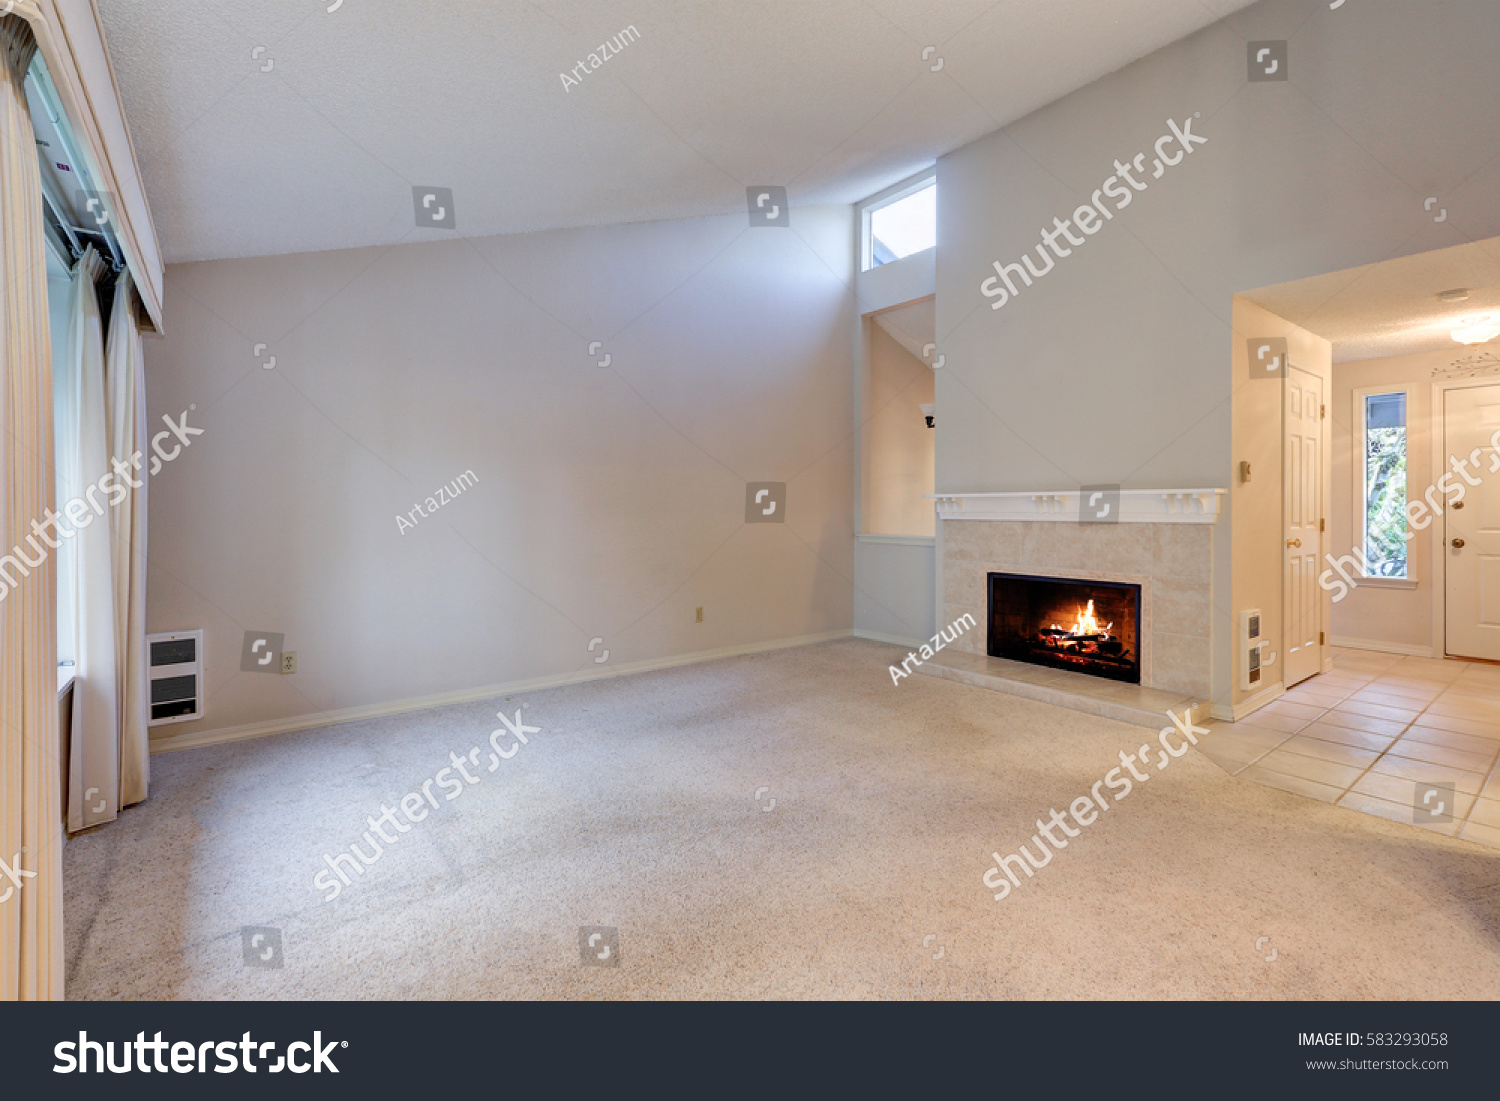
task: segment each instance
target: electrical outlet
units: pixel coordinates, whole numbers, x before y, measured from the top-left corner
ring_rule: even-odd
[[[696,615],[695,622],[700,623],[704,621],[704,610],[701,606],[696,608]]]
[[[293,651],[284,651],[282,655],[281,671],[282,675],[291,674],[297,673],[297,652]]]

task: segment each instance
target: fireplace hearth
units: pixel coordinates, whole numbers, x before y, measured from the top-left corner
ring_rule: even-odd
[[[988,652],[991,656],[1073,671],[1138,685],[1141,679],[1140,646],[1141,585],[1005,573],[988,573]]]

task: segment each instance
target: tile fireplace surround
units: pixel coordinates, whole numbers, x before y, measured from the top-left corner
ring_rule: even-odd
[[[1123,490],[1117,523],[1079,523],[1078,493],[986,493],[937,495],[945,625],[968,612],[982,628],[961,635],[951,647],[979,655],[987,653],[987,575],[994,572],[1137,584],[1141,586],[1140,644],[1141,686],[1207,699],[1211,696],[1212,526],[1217,520],[1226,490],[1199,490]]]

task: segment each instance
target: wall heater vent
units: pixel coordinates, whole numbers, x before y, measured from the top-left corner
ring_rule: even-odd
[[[204,717],[203,666],[202,644],[204,631],[200,630],[149,634],[147,638],[150,691],[150,726],[196,720]]]
[[[1267,651],[1271,642],[1262,635],[1261,611],[1257,608],[1240,612],[1239,668],[1242,690],[1249,691],[1257,690],[1263,687],[1263,671],[1276,663],[1276,653]]]

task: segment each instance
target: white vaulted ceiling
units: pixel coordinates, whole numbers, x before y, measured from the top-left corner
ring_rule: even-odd
[[[631,0],[630,4],[597,0],[200,0],[146,4],[133,0],[97,0],[164,253],[169,262],[344,248],[418,239],[445,231],[414,228],[411,189],[415,185],[452,188],[459,235],[470,236],[725,213],[741,209],[749,185],[786,185],[793,206],[855,201],[933,162],[938,156],[1249,4],[1249,0]],[[640,36],[570,87],[560,77],[628,25]]]

